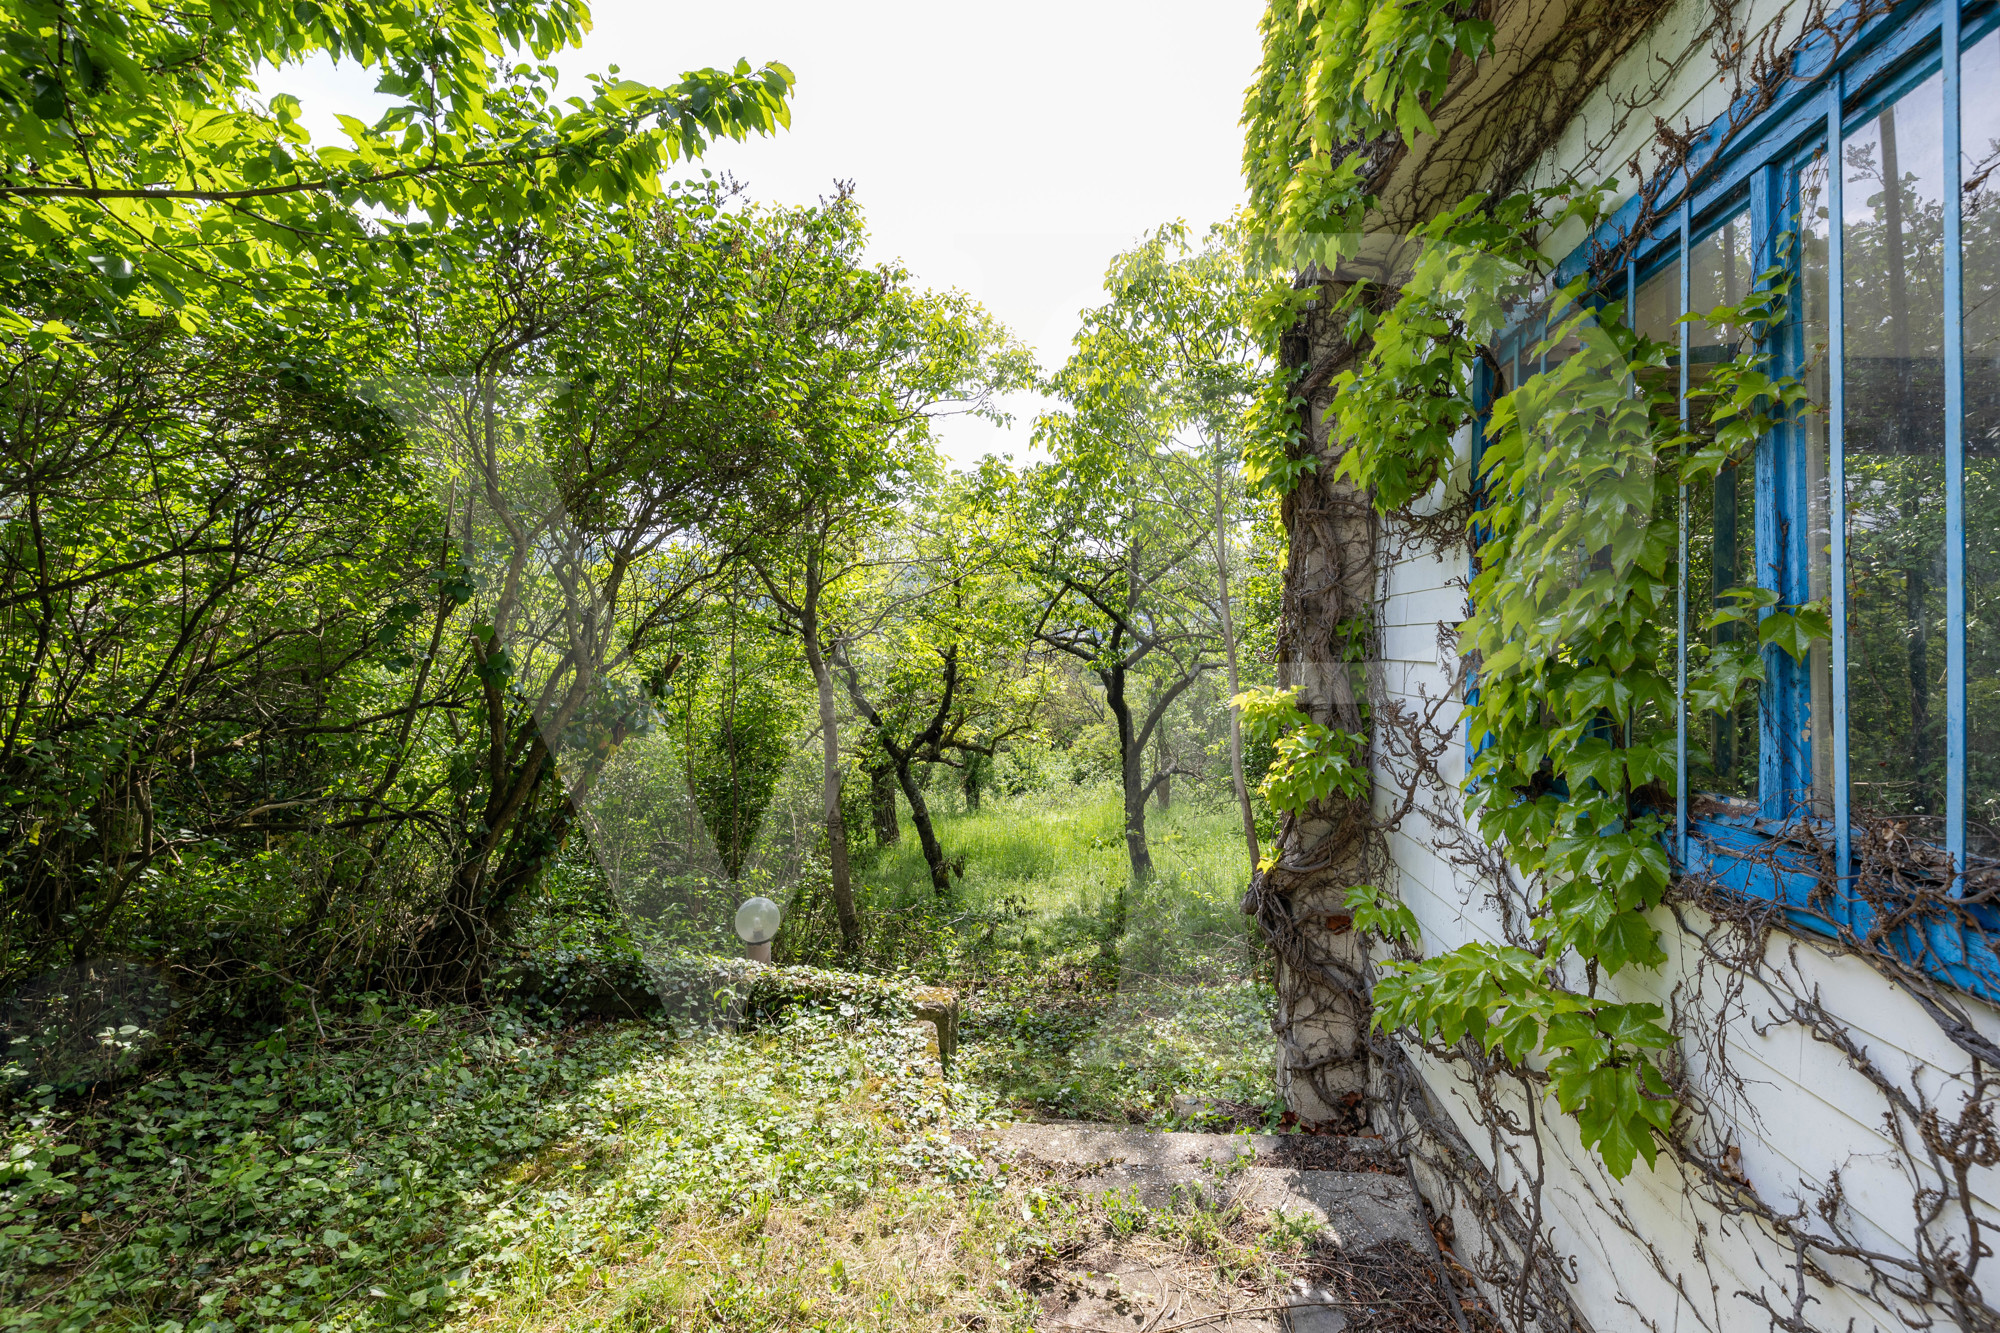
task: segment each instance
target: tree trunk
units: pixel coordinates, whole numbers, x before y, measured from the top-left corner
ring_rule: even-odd
[[[1220,620],[1224,639],[1227,679],[1231,703],[1229,708],[1230,748],[1233,781],[1243,823],[1251,870],[1254,875],[1261,858],[1255,820],[1244,771],[1240,710],[1233,701],[1241,691],[1238,669],[1237,645],[1229,590],[1228,543],[1224,501],[1224,465],[1218,457],[1214,471],[1216,543]]]
[[[911,809],[912,823],[917,832],[930,874],[934,892],[941,897],[950,891],[950,871],[941,848],[921,785],[916,780],[913,760],[906,758],[898,761],[896,768],[898,780]]]
[[[949,871],[914,764],[926,759],[924,778],[927,782],[951,704],[957,688],[957,647],[944,652],[944,687],[939,704],[928,726],[907,744],[898,744],[892,737],[879,711],[870,703],[851,664],[843,654],[837,657],[846,677],[849,693],[861,715],[875,727],[875,741],[892,764],[898,781],[911,808],[912,821],[917,830],[936,894],[943,896],[950,891]]]
[[[1335,798],[1282,821],[1273,867],[1253,878],[1245,909],[1254,912],[1272,944],[1277,963],[1276,1082],[1290,1109],[1308,1122],[1342,1118],[1362,1102],[1368,1086],[1366,944],[1344,906],[1345,890],[1368,879],[1366,821],[1371,801]],[[1317,723],[1349,732],[1363,731],[1364,653],[1353,652],[1356,636],[1367,635],[1374,589],[1374,516],[1367,494],[1336,478],[1337,444],[1322,443],[1329,372],[1351,362],[1356,351],[1324,312],[1331,302],[1324,297],[1284,341],[1283,360],[1292,367],[1307,367],[1305,437],[1300,446],[1321,454],[1316,468],[1303,474],[1281,508],[1290,543],[1278,651],[1280,685],[1296,691],[1300,708]]]
[[[1171,771],[1173,760],[1166,741],[1166,728],[1163,723],[1155,729],[1156,755],[1156,797],[1159,810],[1165,812],[1171,808],[1173,775]]]
[[[1150,878],[1154,869],[1146,834],[1146,793],[1143,771],[1144,756],[1125,694],[1125,675],[1122,667],[1116,666],[1099,673],[1104,684],[1107,704],[1117,723],[1121,765],[1121,776],[1126,838],[1131,878],[1135,883]],[[1119,899],[1121,914],[1123,899]]]
[[[838,741],[838,723],[832,675],[820,642],[819,603],[822,588],[820,554],[817,548],[808,552],[806,563],[806,586],[800,620],[802,644],[816,685],[823,745],[823,812],[828,840],[831,885],[844,952],[851,957],[859,953],[861,939],[860,925],[853,895],[846,830],[840,801],[841,781]]]
[[[900,842],[900,822],[896,804],[897,780],[894,762],[885,761],[870,766],[871,808],[874,835],[879,846],[890,846]]]
[[[505,907],[496,894],[496,873],[501,871],[506,838],[515,833],[517,822],[530,817],[547,769],[550,752],[532,717],[511,719],[496,680],[484,681],[487,746],[484,799],[471,814],[480,830],[454,866],[439,912],[420,933],[412,954],[425,990],[439,996],[471,997],[480,990],[491,947],[491,927],[497,912]]]

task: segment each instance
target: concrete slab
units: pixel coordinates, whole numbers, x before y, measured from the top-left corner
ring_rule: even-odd
[[[1078,1124],[1026,1124],[1004,1127],[989,1141],[996,1155],[1058,1168],[1071,1185],[1085,1192],[1131,1194],[1148,1207],[1165,1208],[1187,1199],[1220,1208],[1240,1203],[1256,1211],[1308,1216],[1322,1227],[1322,1238],[1352,1252],[1397,1239],[1428,1253],[1431,1243],[1423,1207],[1406,1177],[1375,1171],[1312,1170],[1252,1163],[1281,1157],[1291,1136],[1210,1134],[1113,1129]]]
[[[1042,1308],[1035,1325],[1044,1333],[1140,1333],[1201,1318],[1200,1328],[1225,1333],[1283,1333],[1285,1311],[1257,1307],[1240,1298],[1235,1304],[1247,1307],[1239,1314],[1228,1313],[1234,1306],[1218,1304],[1215,1292],[1189,1289],[1183,1264],[1145,1257],[1108,1244],[1093,1249],[1066,1263],[1063,1269],[1038,1280],[1028,1288]]]
[[[1191,1132],[1163,1132],[1121,1129],[1083,1123],[1030,1123],[1004,1126],[989,1139],[982,1135],[982,1142],[994,1144],[1002,1153],[1025,1153],[1041,1161],[1071,1165],[1093,1165],[1116,1162],[1163,1167],[1185,1166],[1198,1163],[1224,1163],[1273,1151],[1280,1138],[1272,1135],[1228,1135]]]

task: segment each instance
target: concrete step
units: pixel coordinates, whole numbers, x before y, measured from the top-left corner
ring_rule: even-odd
[[[1234,1135],[1128,1130],[1077,1124],[1018,1124],[1002,1128],[989,1140],[996,1155],[1058,1167],[1074,1186],[1091,1193],[1134,1192],[1147,1207],[1170,1207],[1177,1192],[1196,1194],[1213,1204],[1242,1203],[1259,1212],[1303,1213],[1321,1224],[1324,1239],[1345,1251],[1358,1251],[1399,1239],[1428,1254],[1433,1246],[1423,1207],[1405,1175],[1389,1173],[1392,1162],[1373,1139],[1320,1140],[1303,1149],[1297,1141],[1308,1136]],[[1343,1158],[1375,1169],[1317,1169],[1286,1164],[1315,1157]]]
[[[1133,1130],[1078,1123],[1008,1125],[980,1139],[985,1152],[1085,1192],[1130,1194],[1149,1207],[1166,1208],[1197,1200],[1215,1208],[1241,1203],[1253,1211],[1301,1214],[1318,1223],[1326,1255],[1402,1254],[1428,1272],[1435,1268],[1436,1251],[1423,1207],[1398,1162],[1378,1140],[1324,1136],[1234,1135]],[[1332,1287],[1301,1277],[1278,1299],[1247,1300],[1198,1294],[1187,1282],[1184,1265],[1126,1244],[1108,1241],[1038,1277],[1042,1333],[1137,1332],[1195,1326],[1220,1333],[1341,1333],[1350,1323],[1348,1310]],[[1440,1273],[1428,1273],[1429,1294],[1453,1290]]]

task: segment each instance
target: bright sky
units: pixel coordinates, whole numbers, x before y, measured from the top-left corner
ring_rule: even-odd
[[[762,0],[755,4],[664,5],[640,0],[595,0],[595,28],[582,48],[559,59],[567,90],[582,91],[584,72],[617,63],[625,76],[658,85],[691,67],[780,60],[797,75],[793,127],[774,139],[719,146],[701,164],[740,177],[754,198],[800,204],[830,192],[836,179],[852,180],[869,219],[877,258],[901,258],[927,286],[960,288],[976,297],[1034,347],[1046,367],[1061,364],[1081,309],[1097,303],[1108,258],[1160,223],[1182,218],[1198,229],[1227,216],[1241,201],[1239,117],[1243,91],[1255,71],[1260,0],[1031,0],[980,6],[925,0]],[[339,143],[335,111],[367,118],[373,79],[357,69],[292,70],[267,88],[300,96],[316,141]],[[965,420],[945,424],[945,450],[961,463],[991,451],[1024,456],[1030,402],[1021,402],[1012,433]]]

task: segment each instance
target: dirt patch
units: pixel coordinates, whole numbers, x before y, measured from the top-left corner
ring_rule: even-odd
[[[1353,1254],[1327,1248],[1281,1262],[1281,1272],[1257,1278],[1223,1270],[1210,1258],[1154,1241],[1137,1238],[1073,1248],[1059,1257],[1017,1267],[1012,1275],[1038,1307],[1035,1326],[1044,1333],[1114,1333],[1199,1326],[1206,1333],[1276,1333],[1313,1328],[1331,1333],[1504,1333],[1484,1302],[1460,1297],[1426,1254],[1406,1242],[1392,1241]]]
[[[1040,1307],[1035,1325],[1045,1333],[1131,1333],[1192,1320],[1208,1333],[1279,1333],[1284,1297],[1272,1284],[1220,1271],[1211,1259],[1154,1241],[1138,1239],[1100,1244],[1057,1265],[1048,1265],[1024,1277],[1022,1287]]]
[[[1380,1139],[1293,1134],[1276,1137],[1275,1147],[1257,1152],[1253,1164],[1257,1166],[1319,1171],[1364,1172],[1400,1176],[1405,1174],[1405,1167],[1400,1157]]]
[[[1488,1333],[1502,1333],[1501,1325],[1484,1303],[1476,1298],[1462,1299],[1440,1272],[1434,1259],[1408,1243],[1397,1239],[1354,1254],[1318,1250],[1297,1267],[1299,1278],[1310,1283],[1315,1295],[1344,1316],[1346,1333]]]

